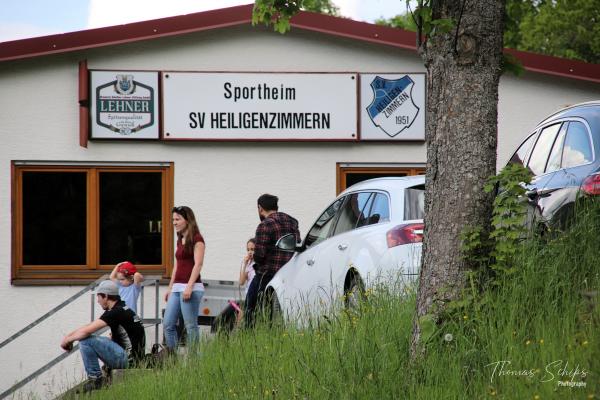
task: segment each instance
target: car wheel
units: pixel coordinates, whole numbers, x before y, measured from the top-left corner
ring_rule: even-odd
[[[355,273],[352,276],[345,291],[345,296],[344,296],[346,308],[350,310],[356,310],[359,308],[360,304],[365,298],[365,293],[364,284],[362,280],[359,275]]]

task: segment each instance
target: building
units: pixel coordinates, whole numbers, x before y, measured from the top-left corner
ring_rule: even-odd
[[[318,214],[346,185],[369,176],[413,174],[424,170],[426,153],[423,139],[402,140],[402,132],[383,140],[366,140],[365,95],[377,76],[414,77],[415,83],[426,72],[415,50],[413,33],[303,11],[293,20],[291,32],[283,36],[263,27],[251,27],[251,5],[58,35],[0,43],[0,134],[3,139],[0,154],[4,172],[0,177],[0,297],[8,306],[0,311],[4,326],[2,340],[31,322],[126,257],[137,263],[146,274],[168,275],[173,263],[173,236],[169,214],[173,205],[189,205],[194,210],[208,247],[202,277],[210,279],[236,279],[246,240],[252,236],[257,223],[256,198],[265,191],[280,196],[280,208],[298,218],[304,235]],[[527,72],[521,77],[504,75],[500,84],[498,166],[502,166],[526,134],[546,115],[562,106],[600,98],[600,68],[596,65],[510,50],[522,61]],[[87,295],[0,351],[1,392],[60,353],[58,346],[61,336],[91,317]],[[275,128],[256,128],[263,116],[240,116],[246,106],[272,100],[293,101],[310,82],[319,82],[300,108],[307,111],[313,101],[323,113],[303,111],[293,129],[279,118],[296,107],[263,111],[276,115]],[[46,386],[59,390],[81,365],[76,355],[23,389],[43,394]],[[117,125],[116,112],[144,114],[139,132],[153,138],[134,139],[135,125]],[[198,100],[212,113],[203,115],[201,109],[187,108],[187,118],[177,126],[173,112]],[[199,129],[202,118],[213,127],[201,138],[183,128]],[[231,78],[214,90],[207,85],[223,77]],[[185,77],[179,86],[167,83],[168,78]],[[350,125],[336,132],[333,119]],[[201,97],[220,88],[222,97]],[[129,92],[132,82],[140,87],[136,95]],[[155,85],[137,79],[146,73]],[[354,78],[353,87],[337,81]],[[275,140],[264,140],[271,133]]]

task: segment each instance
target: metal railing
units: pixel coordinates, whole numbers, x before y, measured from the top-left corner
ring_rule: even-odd
[[[94,288],[102,281],[108,279],[109,275],[105,274],[75,294],[70,297],[54,308],[46,313],[36,320],[14,334],[5,340],[0,344],[0,349],[22,335],[60,310],[66,306],[70,304],[75,300]]]
[[[10,395],[40,375],[48,370],[61,361],[65,359],[76,352],[79,348],[79,344],[73,346],[72,350],[69,352],[64,352],[60,355],[37,370],[25,378],[15,384],[5,391],[0,394],[0,399],[4,399],[6,397]],[[108,330],[108,327],[105,327],[98,331],[98,334],[101,334]]]
[[[142,282],[142,286],[140,296],[140,315],[143,324],[147,325],[151,324],[155,326],[155,338],[154,343],[159,343],[159,326],[163,320],[160,318],[159,303],[159,293],[160,277],[156,277],[148,277]],[[147,286],[152,286],[152,284],[155,288],[155,308],[154,319],[150,319],[144,318],[144,287]]]
[[[148,276],[142,283],[140,298],[140,317],[144,326],[155,325],[155,339],[154,343],[158,343],[159,339],[159,326],[162,321],[159,315],[159,290],[160,276]],[[105,274],[46,313],[5,340],[0,345],[0,349],[30,330],[57,312],[88,292],[92,290],[101,282],[109,278],[109,274]],[[5,398],[10,395],[60,362],[76,352],[79,348],[79,344],[76,344],[70,352],[64,352],[34,372],[12,386],[0,394],[0,400]],[[147,286],[155,286],[155,318],[144,318],[144,288]],[[91,321],[94,320],[96,297],[93,292],[91,295]],[[101,334],[108,330],[106,326],[95,334]]]

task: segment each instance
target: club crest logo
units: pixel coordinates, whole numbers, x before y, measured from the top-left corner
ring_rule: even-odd
[[[133,75],[116,75],[117,80],[115,86],[115,91],[121,95],[129,95],[134,93],[136,86],[133,81]]]
[[[370,84],[374,94],[373,100],[366,110],[373,123],[391,137],[395,137],[403,131],[412,125],[420,109],[416,105],[412,97],[412,91],[414,86],[414,82],[407,74],[403,77],[395,80],[390,80],[377,76],[373,80]]]

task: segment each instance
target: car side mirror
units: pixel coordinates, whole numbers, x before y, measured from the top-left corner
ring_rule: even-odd
[[[287,234],[279,238],[279,239],[276,243],[276,247],[281,250],[288,252],[295,252],[299,246],[296,242],[296,238],[294,234]]]

